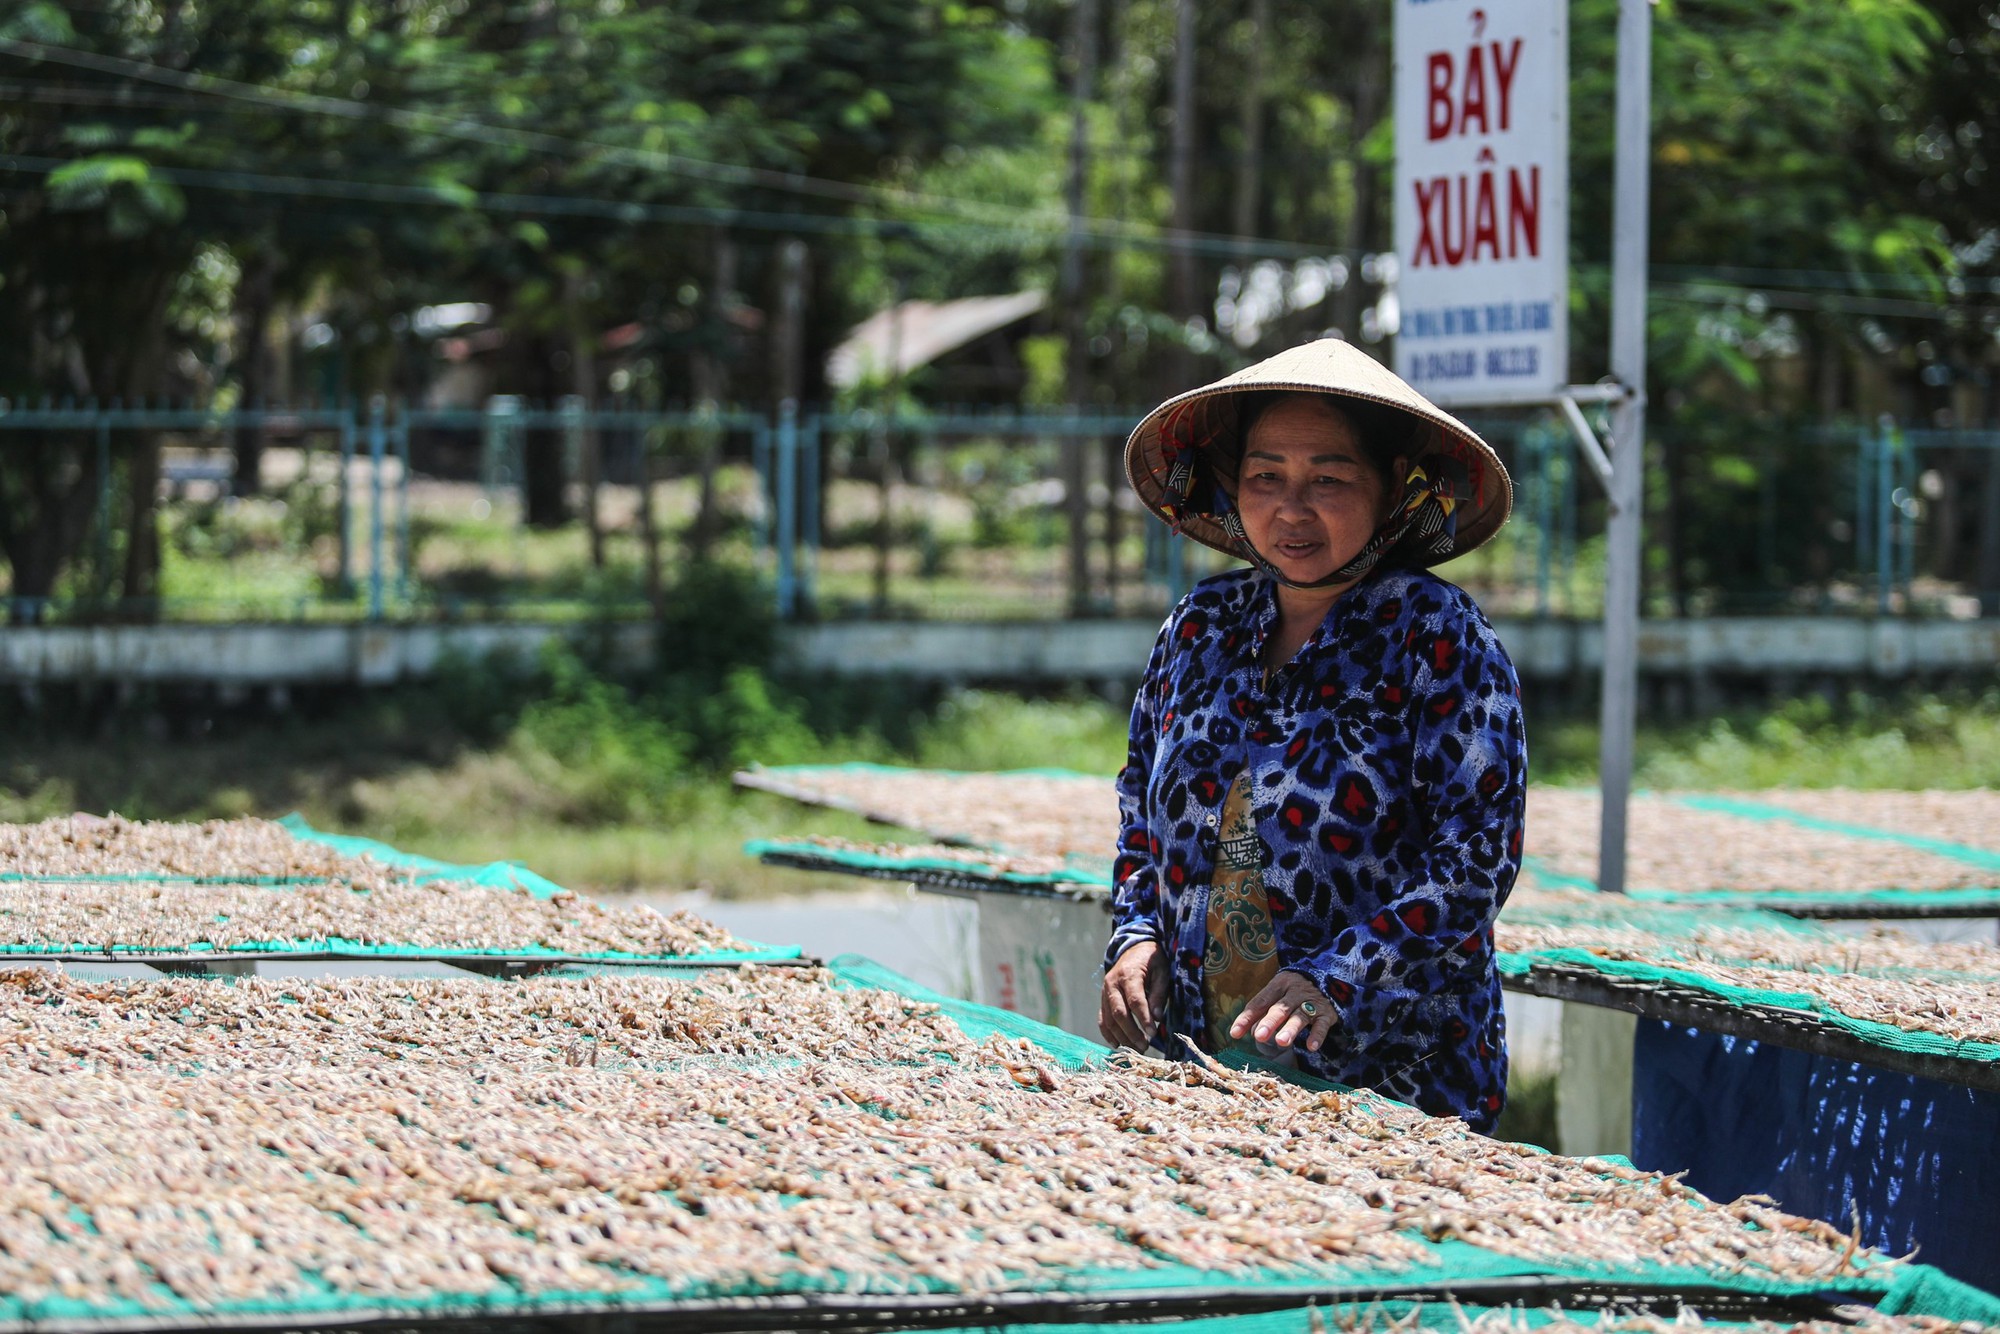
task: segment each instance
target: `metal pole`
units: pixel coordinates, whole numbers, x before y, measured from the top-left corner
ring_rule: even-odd
[[[411,568],[410,523],[410,427],[408,406],[404,405],[393,430],[399,467],[399,481],[397,497],[397,523],[396,542],[398,562],[397,595],[399,602],[406,604],[409,596]]]
[[[339,471],[337,481],[338,578],[336,586],[341,596],[347,596],[352,586],[352,552],[350,474],[356,446],[356,426],[352,404],[339,410]]]
[[[798,408],[795,400],[785,399],[780,406],[775,466],[777,499],[776,545],[777,549],[777,606],[780,619],[791,619],[796,601],[796,563],[798,495]]]
[[[760,558],[770,542],[772,523],[772,478],[771,474],[772,428],[768,421],[759,419],[752,430],[753,469],[758,483],[758,505],[753,528],[754,551]]]
[[[381,394],[370,399],[368,425],[368,445],[371,459],[370,510],[370,556],[371,564],[368,616],[370,620],[380,620],[383,614],[383,540],[384,536],[382,471],[385,457],[386,435],[384,424],[385,403]]]
[[[1603,891],[1621,894],[1625,889],[1627,814],[1634,750],[1637,644],[1639,623],[1646,393],[1645,354],[1649,206],[1651,5],[1648,0],[1619,0],[1612,302],[1611,372],[1626,393],[1614,410],[1610,517],[1608,537],[1600,755],[1602,802],[1598,882]]]
[[[1877,445],[1875,494],[1878,613],[1885,616],[1890,613],[1895,545],[1897,538],[1896,513],[1893,496],[1894,438],[1892,421],[1886,417],[1881,421]]]
[[[820,527],[820,451],[822,418],[817,412],[804,418],[801,429],[801,464],[803,471],[800,494],[803,559],[800,564],[799,599],[809,608],[813,602],[821,539]]]
[[[1525,440],[1532,452],[1535,482],[1536,544],[1536,617],[1544,620],[1551,614],[1551,591],[1556,519],[1555,513],[1554,454],[1548,432],[1539,426],[1530,430]]]
[[[1899,486],[1904,498],[1898,507],[1898,520],[1901,525],[1902,539],[1900,546],[1900,579],[1903,595],[1903,611],[1907,615],[1914,611],[1913,587],[1916,558],[1917,532],[1921,471],[1918,464],[1915,445],[1899,430],[1894,436],[1897,451]]]
[[[1857,577],[1864,573],[1872,562],[1872,528],[1875,518],[1875,507],[1871,498],[1874,439],[1874,433],[1864,430],[1859,433],[1855,463],[1855,553]]]
[[[1577,471],[1570,457],[1564,456],[1558,460],[1561,471],[1561,532],[1560,565],[1565,615],[1575,617],[1577,608],[1577,596],[1575,582],[1577,537],[1579,516]]]
[[[110,584],[111,546],[111,476],[110,423],[108,417],[99,416],[96,434],[97,504],[96,523],[96,568],[93,582],[99,599],[108,598]]]

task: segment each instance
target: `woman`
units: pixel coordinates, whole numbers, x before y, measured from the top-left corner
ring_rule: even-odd
[[[1100,1025],[1108,1041],[1186,1058],[1186,1039],[1209,1051],[1248,1044],[1317,1075],[1379,1092],[1490,1131],[1504,1101],[1507,1057],[1491,926],[1516,877],[1527,767],[1517,677],[1485,618],[1467,595],[1423,568],[1483,543],[1508,517],[1512,486],[1497,456],[1479,437],[1350,344],[1328,339],[1293,349],[1155,409],[1127,442],[1127,473],[1142,500],[1179,531],[1251,564],[1201,582],[1167,617],[1134,705],[1128,762],[1120,777],[1121,833]]]

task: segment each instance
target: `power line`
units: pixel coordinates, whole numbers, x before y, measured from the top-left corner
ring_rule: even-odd
[[[588,151],[656,171],[834,199],[976,216],[1005,225],[1020,215],[1012,206],[881,186],[835,181],[785,171],[709,161],[662,151],[488,124],[468,118],[376,105],[357,100],[269,87],[202,73],[172,70],[145,62],[19,39],[0,38],[0,54],[56,63],[254,103],[270,108],[383,122],[397,127],[501,147],[533,149],[567,155]],[[1172,240],[1170,248],[1215,253],[1289,253],[1302,257],[1336,252],[1289,242],[1165,228],[1082,214],[1064,223],[1087,232],[1139,241]]]
[[[646,203],[579,196],[531,195],[401,183],[384,183],[198,168],[148,166],[149,176],[187,188],[383,203],[431,205],[527,215],[596,217],[614,221],[725,225],[755,230],[865,236],[889,239],[919,238],[930,232],[977,234],[994,243],[1027,249],[1056,242],[1063,235],[1060,220],[1040,221],[1017,215],[1015,227],[938,220],[912,221],[865,216],[771,211],[718,206]],[[1182,247],[1240,257],[1243,243],[1231,239],[1152,237],[1114,238],[1086,234],[1085,243],[1099,249]],[[63,159],[26,155],[0,155],[0,170],[44,176],[86,159]],[[1328,253],[1286,243],[1296,257],[1323,256]]]
[[[1760,299],[1769,307],[1788,310],[1821,311],[1903,318],[1947,319],[1953,314],[1983,315],[2000,313],[2000,306],[1960,306],[1895,298],[1782,292],[1763,287],[1720,289],[1712,284],[1657,284],[1650,290],[1653,297],[1687,304],[1713,306],[1738,306],[1750,299]]]
[[[1656,276],[1697,281],[1724,281],[1750,287],[1771,286],[1810,290],[1828,290],[1867,295],[1880,290],[1926,292],[1941,285],[1951,286],[1950,279],[1942,282],[1908,274],[1846,273],[1838,271],[1777,269],[1731,265],[1702,266],[1657,264],[1650,267]],[[1957,278],[1956,282],[1963,293],[2000,293],[2000,279]]]
[[[927,231],[976,232],[1001,245],[1052,245],[1061,238],[1060,223],[1023,223],[1011,229],[935,221],[918,223],[861,216],[738,209],[718,206],[658,204],[577,196],[528,195],[431,186],[275,175],[245,171],[149,166],[150,176],[187,188],[375,203],[431,205],[531,216],[591,217],[626,223],[715,224],[774,232],[905,238]],[[1653,295],[1666,300],[1705,305],[1735,305],[1753,297],[1780,309],[1824,310],[1895,317],[1944,318],[1955,310],[1979,315],[1994,311],[1994,306],[1955,307],[1939,303],[1880,297],[1779,291],[1766,284],[1721,288],[1710,282],[1657,284]],[[60,159],[23,155],[0,155],[0,171],[43,176],[84,159]],[[1175,243],[1163,237],[1137,242],[1087,237],[1093,248],[1110,249],[1130,245],[1167,247]],[[1654,266],[1655,277],[1688,270],[1683,266]],[[1223,253],[1240,259],[1241,251],[1231,242]],[[1757,270],[1759,276],[1773,277],[1786,271]]]
[[[17,95],[58,104],[171,108],[202,106],[205,95],[252,102],[270,109],[368,119],[451,121],[434,113],[405,112],[352,100],[282,90],[37,43],[0,38],[0,52],[163,82],[193,96],[178,99],[129,89],[0,80],[0,101]],[[585,150],[657,159],[649,167],[698,175],[705,171],[741,173],[762,184],[803,193],[825,192],[852,202],[874,195],[894,201],[942,205],[964,213],[987,211],[995,220],[987,225],[1011,236],[1027,230],[1055,237],[1073,220],[1049,215],[1045,224],[1024,222],[1020,209],[978,201],[839,182],[552,135],[461,120],[450,124],[497,137],[481,141],[523,147],[527,140],[546,141],[565,153]],[[1885,290],[1926,294],[1939,283],[1917,275],[1716,265],[1654,264],[1649,271],[1657,278],[1852,294],[1867,301]],[[1216,233],[1188,233],[1079,214],[1075,221],[1104,240],[1167,252],[1180,248],[1241,260],[1247,246],[1257,258],[1310,258],[1340,255],[1338,250],[1264,238],[1243,239]],[[733,218],[800,219],[799,230],[893,236],[916,230],[960,230],[945,224],[884,219],[846,230],[827,224],[825,215],[715,208],[656,220],[718,222]],[[617,217],[630,215],[564,204],[562,196],[484,196],[516,202],[498,210],[522,212],[521,199],[552,200],[549,212]],[[1955,277],[1946,281],[1952,295],[2000,294],[2000,279]],[[1905,314],[1937,306],[1895,302],[1874,313]],[[312,195],[361,199],[359,194],[331,195],[335,182],[315,181]],[[453,202],[436,196],[398,202]],[[1116,243],[1094,245],[1096,249],[1118,249]],[[260,189],[252,184],[218,188]]]

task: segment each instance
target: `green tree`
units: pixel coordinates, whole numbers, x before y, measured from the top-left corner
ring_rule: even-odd
[[[188,390],[167,306],[204,244],[233,257],[245,327],[275,302],[323,292],[349,392],[413,391],[424,367],[405,318],[413,306],[441,299],[486,298],[513,335],[530,393],[597,392],[590,345],[608,320],[641,316],[656,332],[651,370],[663,387],[687,383],[673,327],[709,275],[701,239],[743,217],[757,239],[774,238],[770,214],[795,214],[802,233],[839,232],[873,200],[872,183],[914,169],[966,135],[1003,136],[1019,107],[1005,66],[1020,45],[989,10],[952,3],[870,0],[828,12],[795,0],[489,5],[257,0],[158,6],[121,0],[85,11],[32,2],[0,22],[15,80],[0,95],[0,139],[27,185],[6,205],[0,275],[0,394],[132,397]],[[104,476],[85,441],[48,433],[0,462],[0,540],[17,598],[54,593],[84,546]],[[158,443],[122,437],[111,466],[131,498],[133,550],[144,548]],[[744,281],[754,291],[768,250],[750,248]],[[238,329],[236,374],[255,368]],[[142,561],[121,592],[148,592]]]

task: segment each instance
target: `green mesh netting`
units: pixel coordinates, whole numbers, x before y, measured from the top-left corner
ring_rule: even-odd
[[[1462,1334],[1483,1320],[1498,1319],[1503,1329],[1540,1329],[1556,1323],[1613,1330],[1626,1318],[1623,1312],[1524,1306],[1490,1306],[1435,1299],[1428,1301],[1390,1300],[1362,1303],[1329,1303],[1249,1315],[1204,1317],[1175,1321],[1175,1334],[1344,1334]],[[995,1324],[941,1331],[937,1334],[999,1334],[1132,1334],[1132,1324],[1040,1324]],[[1941,1318],[1979,1324],[1992,1320],[1994,1301],[1985,1294],[1968,1288],[1970,1299],[1963,1308],[1953,1308],[1954,1293],[1933,1292],[1933,1308],[1924,1312]],[[1688,1327],[1688,1334],[1745,1334],[1769,1330],[1771,1326],[1731,1320],[1708,1319]],[[1877,1309],[1893,1314],[1886,1299]]]
[[[0,946],[0,957],[30,958],[87,954],[106,958],[175,956],[196,963],[211,959],[273,954],[319,958],[466,961],[496,960],[559,961],[583,959],[614,963],[652,962],[684,967],[790,962],[804,957],[800,946],[743,941],[741,950],[666,956],[612,951],[581,953],[534,946],[499,948],[440,947],[330,937],[318,939],[251,942],[223,948],[198,943],[180,951],[93,941]],[[300,841],[323,845],[348,856],[364,856],[409,873],[419,883],[442,881],[465,882],[500,891],[523,891],[544,900],[569,891],[517,863],[455,864],[406,852],[373,839],[319,832],[296,811],[275,822]],[[325,878],[183,876],[135,875],[45,877],[14,875],[5,878],[18,883],[218,884],[267,886],[279,890],[293,885],[322,883]]]
[[[762,860],[785,859],[823,864],[831,869],[861,874],[923,881],[928,877],[959,877],[1022,887],[1058,890],[1081,888],[1110,889],[1109,874],[1073,864],[1043,872],[1028,873],[1004,869],[981,859],[974,849],[963,857],[923,856],[897,852],[886,848],[834,848],[807,840],[758,840],[747,841],[743,848],[746,855]]]
[[[1670,963],[1609,959],[1584,949],[1569,948],[1500,954],[1497,963],[1503,976],[1525,976],[1539,963],[1592,970],[1610,977],[1664,984],[1695,991],[1742,1008],[1775,1009],[1807,1014],[1820,1022],[1870,1044],[1892,1050],[1984,1063],[2000,1061],[2000,1044],[1954,1039],[1935,1033],[1909,1030],[1847,1015],[1816,996],[1798,992],[1740,987]]]
[[[1553,927],[1631,927],[1670,939],[1683,938],[1704,927],[1781,933],[1781,935],[1831,941],[1847,939],[1822,924],[1732,900],[1697,906],[1674,901],[1599,893],[1593,888],[1573,893],[1540,893],[1517,889],[1500,912],[1501,923]]]
[[[331,834],[314,829],[299,812],[290,813],[277,822],[300,840],[322,844],[348,855],[365,855],[389,865],[411,870],[419,881],[467,879],[487,887],[521,889],[540,899],[569,891],[516,862],[496,862],[473,866],[458,865],[409,853],[382,842],[355,836]],[[684,965],[790,961],[803,957],[800,946],[781,946],[741,940],[744,950],[711,952],[699,955],[675,956],[675,961]],[[608,960],[644,957],[620,954],[583,956]]]
[[[776,946],[672,956],[614,952],[579,953],[532,946],[486,949],[365,942],[332,937],[319,940],[284,940],[248,943],[221,948],[198,943],[182,949],[86,942],[0,946],[0,958],[68,958],[80,955],[111,962],[126,957],[145,960],[168,959],[189,964],[271,955],[329,960],[366,960],[501,962],[517,961],[557,963],[576,960],[672,966],[683,968],[733,966],[748,963],[791,963],[803,957],[800,947]]]
[[[1837,1279],[1804,1282],[1659,1265],[1623,1267],[1553,1264],[1510,1258],[1458,1240],[1428,1244],[1425,1261],[1402,1269],[1330,1266],[1314,1274],[1214,1272],[1173,1264],[1137,1271],[1078,1270],[1018,1288],[1006,1297],[1074,1300],[1079,1314],[1100,1320],[1121,1301],[1201,1300],[1214,1304],[1295,1296],[1300,1306],[1288,1311],[1200,1320],[1201,1334],[1315,1334],[1321,1326],[1301,1308],[1310,1301],[1321,1307],[1324,1322],[1334,1309],[1383,1294],[1426,1298],[1458,1290],[1497,1291],[1546,1309],[1522,1319],[1536,1325],[1553,1318],[1549,1295],[1565,1288],[1589,1287],[1601,1292],[1680,1293],[1695,1301],[1719,1292],[1743,1298],[1807,1299],[1832,1297],[1876,1305],[1887,1312],[2000,1325],[2000,1301],[1921,1265],[1876,1263]],[[380,1297],[338,1293],[321,1282],[290,1300],[228,1303],[198,1307],[160,1291],[161,1305],[150,1309],[129,1301],[98,1307],[62,1297],[31,1303],[0,1292],[0,1327],[25,1331],[56,1323],[120,1323],[131,1329],[188,1326],[218,1317],[365,1318],[384,1323],[531,1315],[595,1318],[641,1314],[695,1316],[704,1303],[747,1298],[792,1302],[803,1324],[811,1322],[812,1303],[832,1304],[856,1299],[846,1275],[828,1272],[764,1285],[719,1286],[675,1282],[618,1272],[633,1286],[621,1294],[526,1293],[509,1287],[490,1294]],[[943,997],[863,958],[847,955],[832,965],[837,985],[884,989],[939,1006],[974,1039],[990,1034],[1027,1039],[1067,1069],[1104,1057],[1105,1049],[1020,1016]],[[936,1284],[914,1284],[898,1301],[914,1315],[928,1302],[933,1320],[955,1295]],[[1418,1313],[1415,1301],[1387,1308],[1408,1319]],[[1017,1328],[1076,1331],[1096,1326],[1061,1324]],[[1410,1328],[1453,1328],[1411,1319]]]
[[[327,876],[284,876],[220,874],[206,875],[145,872],[141,873],[58,874],[27,872],[0,872],[0,883],[46,884],[51,885],[74,884],[191,885],[276,887],[293,887],[323,883]]]
[[[365,857],[408,872],[419,882],[444,879],[476,883],[490,888],[521,889],[540,899],[564,892],[563,888],[516,862],[495,862],[480,864],[455,864],[403,851],[388,844],[358,836],[327,833],[313,828],[299,812],[290,813],[276,822],[298,840],[328,847],[344,856]]]
[[[1768,907],[1799,916],[1853,916],[1856,909],[1876,909],[1879,916],[1932,915],[2000,913],[2000,883],[1993,887],[1929,891],[1887,886],[1864,891],[1831,893],[1813,889],[1744,891],[1725,888],[1691,891],[1638,889],[1628,891],[1633,898],[1662,903],[1720,904],[1734,903]],[[1894,842],[2000,872],[2000,853],[1938,839],[1819,818],[1785,808],[1739,798],[1685,795],[1675,798],[1688,807],[1758,820],[1788,822],[1807,829]],[[937,775],[943,777],[1049,777],[1106,780],[1102,777],[1056,767],[978,772],[855,763],[753,767],[749,772],[784,779],[808,780],[819,774]],[[1522,859],[1523,868],[1544,885],[1593,890],[1598,887],[1592,879],[1558,871],[1531,853]],[[1080,864],[1075,867],[1076,883],[1109,885],[1107,873]],[[871,874],[893,873],[898,866],[858,861],[849,863]],[[993,869],[974,873],[1003,883],[1020,878]],[[930,867],[913,860],[907,864],[917,870],[961,870],[957,865]],[[794,793],[799,800],[812,800],[808,793]],[[1028,877],[1026,884],[1054,877]]]
[[[1823,818],[1780,806],[1740,798],[1687,794],[1677,798],[1679,803],[1692,809],[1721,813],[1758,821],[1779,821],[1812,830],[1900,844],[2000,873],[2000,853],[1942,839]]]
[[[1739,929],[1835,942],[1847,939],[1814,922],[1744,904],[1738,899],[1698,907],[1671,900],[1598,895],[1594,891],[1587,895],[1518,895],[1502,912],[1501,921],[1527,925],[1633,927],[1661,937],[1662,959],[1645,962],[1611,960],[1582,948],[1503,952],[1498,961],[1502,976],[1525,977],[1539,964],[1592,969],[1608,976],[1688,987],[1733,1005],[1807,1013],[1852,1037],[1890,1050],[1985,1062],[2000,1058],[2000,1048],[1848,1016],[1819,998],[1793,991],[1748,989],[1716,980],[1688,967],[1675,967],[1674,950],[1701,928]],[[858,873],[899,875],[918,880],[933,872],[955,879],[975,873],[998,889],[1043,887],[1053,889],[1091,883],[1069,874],[1033,875],[1001,871],[974,861],[913,857],[856,849],[830,849],[806,842],[764,841],[746,846],[751,855],[794,855]],[[1709,951],[1718,961],[1781,971],[1784,965],[1757,959],[1730,960],[1723,951]]]
[[[1879,918],[1884,921],[1911,916],[1961,916],[1966,919],[2000,915],[2000,890],[1900,890],[1885,888],[1874,890],[1630,890],[1631,897],[1663,904],[1745,904],[1809,918]]]
[[[1863,958],[1835,966],[1822,962],[1797,963],[1732,953],[1726,937],[1700,941],[1698,959],[1682,954],[1697,948],[1697,931],[1739,931],[1801,939],[1865,952],[1863,942],[1817,923],[1729,901],[1699,903],[1602,895],[1523,894],[1509,900],[1500,922],[1525,926],[1631,928],[1658,937],[1653,957],[1642,961],[1610,959],[1584,946],[1502,951],[1497,961],[1503,976],[1526,977],[1538,964],[1588,969],[1607,976],[1684,987],[1732,1005],[1804,1013],[1855,1038],[1886,1049],[1984,1062],[2000,1059],[2000,1046],[1957,1039],[1849,1016],[1819,997],[1787,990],[1746,988],[1714,978],[1699,969],[1699,961],[1773,972],[1839,972],[1870,976],[2000,983],[2000,965],[1990,974],[1909,966],[1877,966]]]
[[[1668,1265],[1616,1268],[1583,1262],[1562,1267],[1508,1259],[1462,1242],[1432,1243],[1433,1263],[1395,1274],[1396,1283],[1460,1285],[1537,1274],[1553,1282],[1668,1291],[1721,1290],[1740,1294],[1780,1297],[1839,1291],[1905,1314],[1929,1314],[1990,1324],[2000,1320],[2000,1300],[1924,1266],[1875,1264],[1862,1274],[1818,1284],[1803,1284],[1742,1273],[1719,1275]],[[992,1034],[1025,1039],[1044,1050],[1063,1068],[1074,1069],[1109,1055],[1109,1049],[1021,1015],[941,995],[858,955],[837,957],[829,966],[840,984],[885,990],[937,1005],[975,1041]],[[1335,1089],[1340,1087],[1267,1064],[1251,1057],[1226,1063],[1274,1074],[1309,1087]],[[1298,1279],[1266,1275],[1257,1280],[1258,1289],[1300,1284]],[[1094,1275],[1084,1290],[1110,1293]],[[1333,1293],[1348,1284],[1322,1282],[1319,1291]],[[1104,1275],[1104,1281],[1130,1280],[1130,1275]],[[1379,1272],[1369,1279],[1377,1289],[1385,1285]],[[1170,1271],[1148,1271],[1162,1280],[1171,1277]],[[1149,1287],[1178,1286],[1162,1281]]]
[[[1883,887],[1857,891],[1831,891],[1810,889],[1738,890],[1728,888],[1700,890],[1628,889],[1625,896],[1634,902],[1762,908],[1800,917],[1857,915],[1857,908],[1871,910],[1858,915],[1890,919],[1916,912],[1926,915],[1948,915],[1943,909],[1965,909],[1964,915],[2000,914],[2000,888],[1973,888],[1950,890],[1917,890]],[[1595,880],[1558,871],[1534,854],[1523,855],[1522,867],[1532,878],[1549,887],[1597,892],[1598,886]]]
[[[1113,781],[1108,775],[1086,773],[1059,767],[1038,767],[992,771],[965,771],[908,766],[885,765],[867,762],[844,762],[835,764],[753,765],[747,772],[785,777],[808,777],[823,773],[861,773],[897,776],[934,775],[949,777],[1032,777],[1077,778],[1106,782]]]

